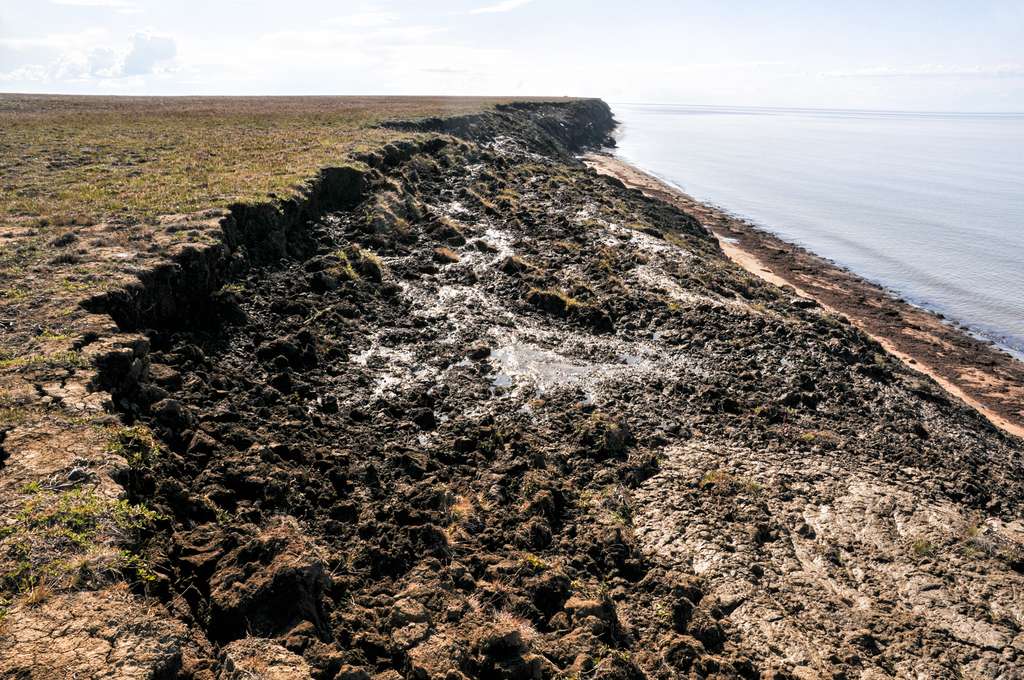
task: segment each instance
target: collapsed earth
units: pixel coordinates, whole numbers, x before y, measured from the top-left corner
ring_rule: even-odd
[[[481,112],[380,124],[395,138],[321,171],[301,196],[175,221],[175,232],[199,236],[80,301],[89,329],[68,338],[74,361],[7,361],[4,368],[32,387],[5,398],[0,475],[21,480],[4,502],[0,541],[5,608],[0,637],[0,673],[6,677],[422,679],[431,678],[1020,678],[1024,657],[1024,472],[1020,442],[896,359],[844,318],[738,268],[696,217],[585,167],[577,154],[611,143],[613,112],[598,99],[501,105]],[[79,410],[106,443],[101,453],[52,465],[43,480],[24,484],[43,436],[17,409]],[[68,264],[89,254],[88,240],[66,235],[48,247]]]

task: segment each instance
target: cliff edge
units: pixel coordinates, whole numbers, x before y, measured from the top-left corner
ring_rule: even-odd
[[[348,167],[325,170],[304,196],[284,204],[237,206],[217,220],[218,237],[84,302],[95,318],[88,388],[115,417],[105,478],[122,493],[112,527],[137,578],[113,584],[89,561],[81,578],[55,596],[12,604],[0,643],[0,674],[49,678],[57,667],[96,677],[264,678],[752,678],[1017,677],[1024,649],[1024,539],[1021,444],[897,361],[851,324],[738,268],[694,217],[586,168],[574,154],[605,142],[615,124],[608,106],[597,100],[503,106],[484,114],[388,125],[411,138],[359,154]],[[45,491],[52,508],[100,477],[79,472]],[[78,527],[65,512],[45,526]]]

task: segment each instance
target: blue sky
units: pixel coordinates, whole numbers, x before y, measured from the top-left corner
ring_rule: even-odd
[[[0,91],[126,94],[384,94],[589,95],[619,101],[733,105],[961,111],[1024,111],[1024,0],[755,1],[723,0],[623,0],[612,2],[573,0],[328,0],[4,0],[0,10]]]

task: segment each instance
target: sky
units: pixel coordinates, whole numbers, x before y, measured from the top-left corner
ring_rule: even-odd
[[[0,7],[0,91],[99,94],[348,94],[597,96],[613,102],[628,102],[927,111],[1024,111],[1024,0],[615,0],[215,0],[2,0]]]

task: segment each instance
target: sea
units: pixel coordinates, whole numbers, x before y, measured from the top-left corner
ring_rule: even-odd
[[[1024,113],[936,113],[668,105],[620,103],[611,105],[620,124],[617,155],[702,201],[749,220],[765,230],[839,264],[916,305],[941,314],[1024,360]]]

